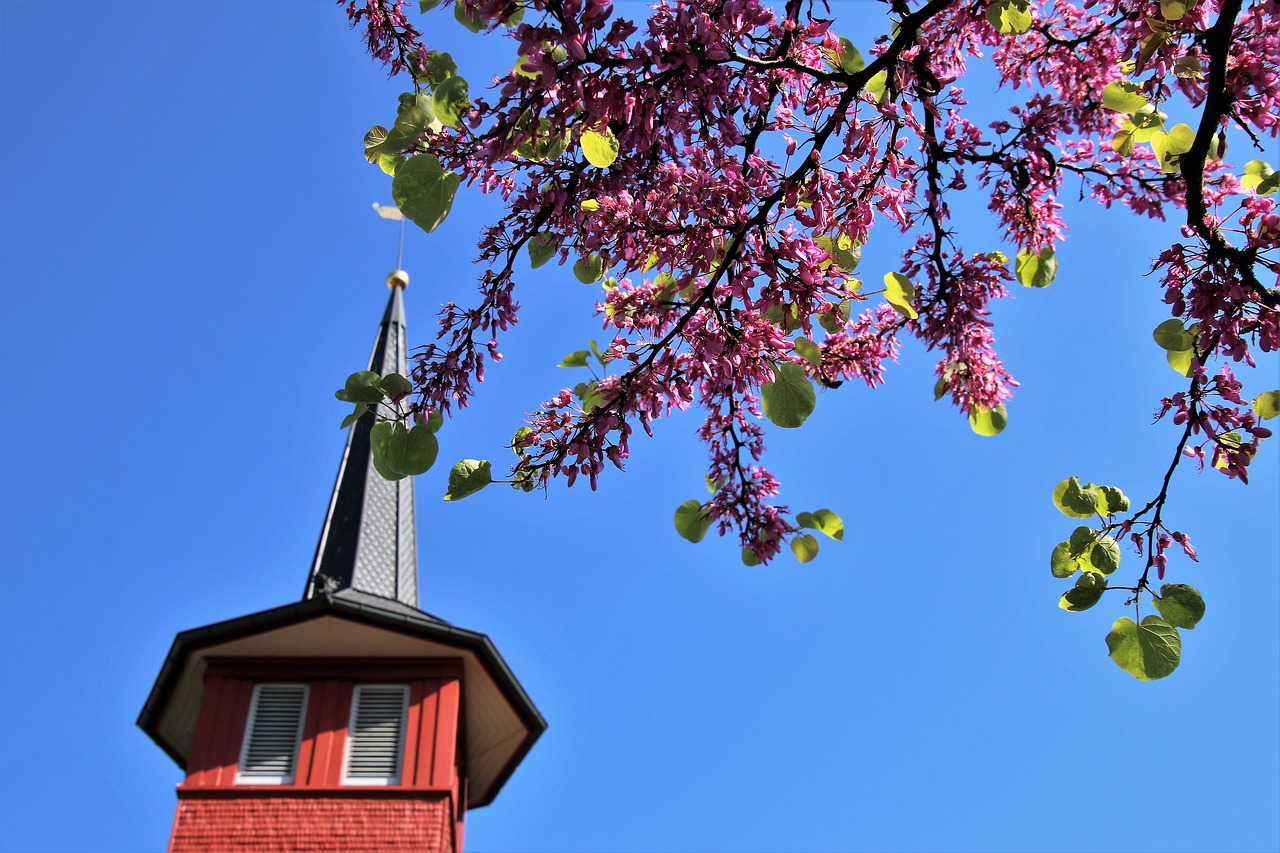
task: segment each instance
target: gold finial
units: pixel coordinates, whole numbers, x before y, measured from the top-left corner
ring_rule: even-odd
[[[393,289],[397,287],[404,289],[409,285],[409,276],[407,272],[402,269],[397,269],[388,274],[387,281],[387,285],[389,289]]]

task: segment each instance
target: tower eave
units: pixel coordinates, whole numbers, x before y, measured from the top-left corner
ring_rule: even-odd
[[[352,590],[346,590],[178,633],[152,690],[136,722],[179,766],[185,769],[202,693],[206,658],[225,655],[298,658],[379,655],[387,657],[456,657],[463,661],[466,746],[472,766],[467,808],[488,806],[546,727],[546,722],[487,635],[453,625],[398,602]]]

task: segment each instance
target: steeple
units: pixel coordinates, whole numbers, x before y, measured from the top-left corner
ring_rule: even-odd
[[[391,599],[416,608],[418,600],[414,494],[412,477],[387,482],[374,468],[369,436],[376,419],[372,411],[365,413],[349,430],[333,493],[319,538],[303,599],[350,589]],[[367,367],[381,375],[394,372],[407,375],[406,337],[402,293],[408,282],[408,275],[398,269],[387,278],[391,292]]]

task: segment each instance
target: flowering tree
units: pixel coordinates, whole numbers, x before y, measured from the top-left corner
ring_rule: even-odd
[[[527,490],[586,478],[593,487],[608,463],[623,467],[633,432],[675,409],[702,409],[710,499],[688,501],[675,512],[677,532],[696,542],[711,528],[738,536],[746,565],[768,562],[786,545],[803,562],[817,554],[815,532],[841,538],[843,523],[830,511],[792,513],[774,502],[780,484],[763,464],[764,422],[798,428],[815,408],[815,383],[831,389],[853,379],[877,387],[906,335],[938,354],[935,396],[948,398],[983,436],[1001,432],[1015,383],[995,351],[989,306],[1012,286],[1047,287],[1057,274],[1055,247],[1065,233],[1057,197],[1069,175],[1103,204],[1181,223],[1173,243],[1153,262],[1172,316],[1153,332],[1179,379],[1158,410],[1177,426],[1168,469],[1155,496],[1133,503],[1118,488],[1064,480],[1052,493],[1058,509],[1081,525],[1051,552],[1051,572],[1076,581],[1059,602],[1066,610],[1087,610],[1109,590],[1123,590],[1128,606],[1148,595],[1158,614],[1117,619],[1107,640],[1114,661],[1141,680],[1164,677],[1179,663],[1181,628],[1193,628],[1205,607],[1194,587],[1162,582],[1174,544],[1195,561],[1190,539],[1164,522],[1171,475],[1188,458],[1243,482],[1280,403],[1280,391],[1265,391],[1248,403],[1232,368],[1280,348],[1280,215],[1271,196],[1280,178],[1262,158],[1235,172],[1223,160],[1228,129],[1259,149],[1280,131],[1280,6],[1271,0],[988,0],[890,0],[884,35],[859,49],[819,1],[789,0],[779,9],[758,0],[657,0],[640,23],[618,15],[607,0],[452,0],[453,17],[473,32],[496,31],[512,41],[514,66],[484,97],[474,95],[450,56],[429,44],[401,0],[341,0],[375,57],[412,80],[390,128],[374,127],[365,138],[367,158],[393,176],[392,193],[402,213],[429,233],[443,221],[461,182],[503,198],[503,215],[480,234],[479,298],[471,307],[444,306],[439,337],[417,355],[410,378],[355,373],[339,397],[382,413],[372,438],[380,469],[390,478],[420,472],[432,463],[442,414],[468,403],[518,310],[514,292],[521,269],[555,260],[602,289],[598,307],[613,339],[567,356],[562,366],[599,365],[592,378],[554,395],[512,439],[518,459],[507,482]],[[965,250],[952,216],[951,199],[973,185],[1017,255]],[[969,63],[987,55],[1014,101],[1001,121],[977,124],[958,85]],[[906,235],[901,266],[880,276],[857,277],[863,246],[875,226]],[[493,481],[488,461],[463,460],[451,472],[449,498],[461,498]],[[1125,544],[1143,561],[1129,585],[1113,583]],[[422,0],[416,13],[439,17],[438,0]]]

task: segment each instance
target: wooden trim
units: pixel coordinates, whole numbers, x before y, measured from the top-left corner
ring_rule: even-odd
[[[288,681],[314,681],[324,678],[344,678],[360,681],[407,681],[420,678],[462,678],[462,658],[308,658],[304,659],[271,657],[241,658],[211,657],[206,659],[207,666],[206,677],[212,674],[222,677]]]

